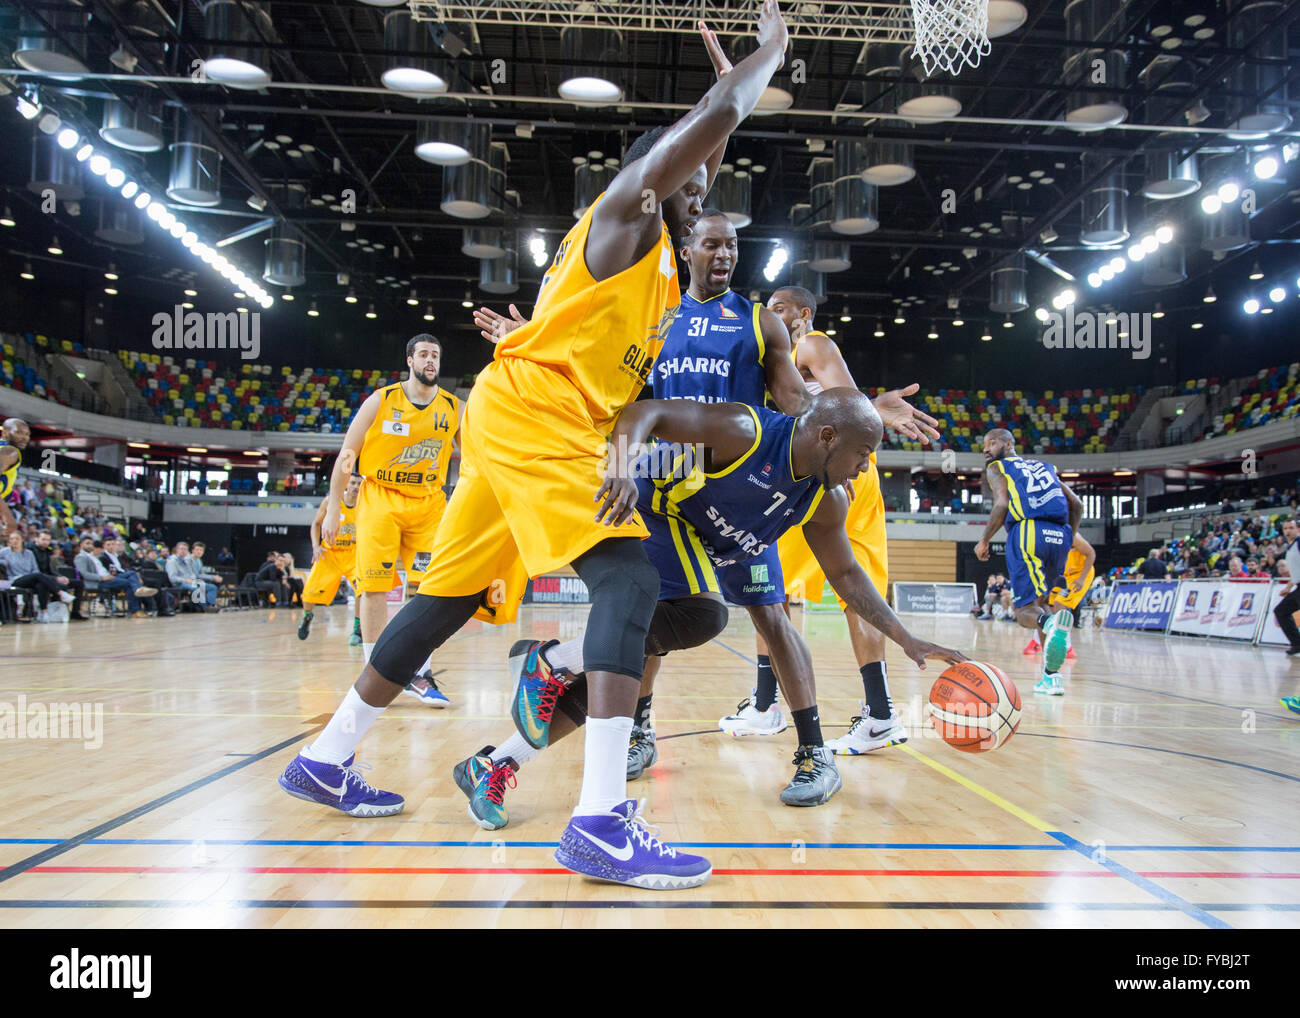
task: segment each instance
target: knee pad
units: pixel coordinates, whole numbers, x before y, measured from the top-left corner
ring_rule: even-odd
[[[462,628],[473,616],[479,605],[481,594],[475,594],[462,597],[438,597],[416,594],[386,626],[372,652],[370,666],[383,678],[402,687],[411,681],[429,654]]]
[[[639,538],[612,538],[601,542],[575,560],[573,566],[591,593],[592,608],[584,640],[583,663],[586,671],[605,671],[639,678],[643,672],[645,640],[658,596],[659,576],[646,554]]]
[[[656,605],[646,640],[645,654],[658,656],[702,645],[717,636],[725,629],[729,616],[725,604],[712,598],[690,596],[660,601]]]

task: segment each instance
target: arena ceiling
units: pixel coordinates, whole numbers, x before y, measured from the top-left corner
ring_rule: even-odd
[[[345,0],[280,0],[237,8],[234,21],[212,20],[197,3],[162,0],[14,0],[0,16],[5,85],[0,169],[15,230],[0,235],[10,263],[75,266],[96,275],[112,265],[125,297],[134,285],[221,292],[228,302],[231,287],[165,232],[145,224],[142,243],[112,217],[133,205],[83,166],[84,197],[39,216],[39,118],[51,111],[161,201],[176,172],[168,146],[179,140],[220,152],[210,206],[165,199],[165,209],[209,246],[250,229],[218,250],[275,298],[286,289],[261,280],[267,238],[302,241],[306,262],[294,297],[342,313],[350,290],[358,307],[416,305],[455,315],[464,300],[500,302],[511,282],[461,251],[466,227],[501,228],[518,261],[518,300],[529,302],[541,273],[532,248],[550,251],[572,223],[577,168],[608,174],[630,138],[689,109],[715,78],[692,15],[711,17],[737,58],[749,50],[751,33],[726,34],[752,20],[755,3],[514,3],[498,0],[417,3],[404,50],[385,40],[385,17],[406,10]],[[793,43],[772,109],[745,121],[729,145],[728,163],[750,191],[736,289],[771,289],[762,272],[774,247],[785,245],[791,267],[815,257],[848,265],[819,279],[834,308],[885,318],[902,302],[913,320],[1001,320],[990,308],[992,274],[1026,259],[1028,315],[1067,285],[1096,307],[1203,311],[1205,290],[1236,297],[1278,278],[1295,288],[1300,197],[1291,99],[1300,65],[1289,58],[1300,0],[1225,3],[1208,0],[1032,0],[994,5],[997,37],[978,67],[924,81],[898,40],[911,33],[896,4],[789,4]],[[417,157],[416,142],[461,129],[469,118],[490,130],[487,217],[469,220],[444,212],[447,170]],[[855,208],[871,232],[837,233],[832,188],[814,194],[813,184],[835,174],[837,146],[860,165],[865,152],[849,142],[886,143],[868,154],[886,163],[900,145],[916,175],[875,191],[878,208]],[[1146,267],[1093,289],[1086,277],[1160,225],[1170,225],[1183,261],[1171,256],[1160,284],[1145,283]],[[99,135],[109,103],[129,117],[152,105],[161,113],[160,150],[136,153],[104,144]],[[200,79],[205,60],[233,49],[232,38],[270,74],[262,88],[236,88]],[[602,106],[578,106],[558,94],[578,59],[590,73],[617,83],[623,98]],[[418,99],[383,87],[384,71],[418,59],[445,79],[446,93]],[[1201,201],[1230,179],[1252,194],[1247,226],[1210,220]],[[1184,166],[1194,157],[1199,189],[1161,202],[1144,197],[1166,159]],[[618,25],[616,43],[566,51],[560,26],[574,22]],[[27,68],[41,50],[72,57],[88,72],[61,79]],[[1125,212],[1129,239],[1105,254],[1080,240]],[[909,98],[946,119],[920,123],[898,112]],[[1280,164],[1268,180],[1253,173],[1266,147]],[[22,97],[41,108],[29,123],[15,109]],[[348,191],[356,195],[355,212],[341,207]]]

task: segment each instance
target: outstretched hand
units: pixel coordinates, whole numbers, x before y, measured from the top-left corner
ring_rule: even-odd
[[[723,78],[732,70],[733,66],[722,47],[715,32],[708,28],[704,20],[699,20],[697,24],[714,68],[718,79]]]
[[[917,382],[902,389],[891,390],[876,397],[872,401],[885,426],[902,434],[907,438],[920,441],[925,444],[940,437],[937,420],[908,403],[905,397],[914,395],[920,389]]]
[[[784,62],[784,55],[789,43],[789,37],[788,28],[780,12],[777,0],[764,0],[758,21],[756,33],[759,47],[772,43],[778,43],[782,56],[782,66]]]
[[[481,307],[474,312],[473,317],[475,323],[480,329],[484,339],[495,344],[500,342],[511,331],[528,322],[513,303],[509,306],[510,317],[506,317],[486,307]]]

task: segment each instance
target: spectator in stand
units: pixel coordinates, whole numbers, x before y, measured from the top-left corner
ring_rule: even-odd
[[[80,551],[75,560],[76,569],[87,584],[94,583],[100,592],[123,592],[126,597],[131,618],[147,618],[148,614],[142,609],[139,598],[155,596],[159,592],[154,588],[142,586],[136,573],[111,575],[98,556],[102,553],[102,545],[97,547],[92,537],[86,537],[81,542]]]
[[[99,557],[102,564],[111,576],[121,575],[138,582],[139,578],[136,562],[126,553],[125,542],[120,538],[115,538],[103,544],[103,551]],[[161,617],[170,617],[176,615],[174,597],[166,591],[159,591],[153,595],[141,595],[141,601],[146,603],[146,608]],[[141,589],[154,589],[142,587]]]
[[[223,582],[222,577],[206,567],[202,560],[207,546],[201,541],[197,541],[192,545],[188,562],[196,578],[204,583],[212,586],[218,590]]]
[[[227,547],[222,547],[217,556],[217,565],[235,567],[236,561],[234,556]]]
[[[41,572],[33,552],[25,547],[24,538],[16,531],[11,531],[7,537],[7,546],[0,549],[0,565],[4,566],[12,587],[24,592],[24,596],[31,596],[30,592],[34,592],[40,609],[39,621],[44,621],[50,597],[56,596],[71,608],[75,598],[53,578]]]
[[[189,549],[187,542],[181,541],[174,546],[172,555],[166,559],[165,570],[172,586],[184,589],[190,592],[193,603],[203,605],[205,611],[216,612],[216,588],[208,585],[197,579],[188,563]]]
[[[283,553],[278,558],[277,564],[284,576],[284,581],[290,590],[290,606],[303,608],[302,595],[305,585],[304,580],[294,575],[294,561],[291,554]]]
[[[1006,587],[1006,581],[1002,574],[994,573],[989,576],[981,610],[979,611],[978,618],[984,620],[993,618],[995,608],[999,607],[1001,600],[1001,596]]]
[[[287,607],[290,599],[290,589],[284,581],[284,575],[279,565],[280,555],[274,551],[268,551],[266,560],[256,574],[255,586],[260,590],[266,591],[274,596],[276,605],[280,607]]]
[[[1247,574],[1242,560],[1237,554],[1230,557],[1228,565],[1228,577],[1235,579],[1245,578]]]
[[[69,608],[71,621],[85,621],[89,618],[81,612],[81,608],[84,591],[84,581],[79,577],[71,579],[58,573],[59,568],[65,564],[57,546],[52,543],[52,536],[48,530],[37,531],[30,549],[37,563],[38,569],[42,574],[51,577],[63,588],[73,594],[74,600]]]
[[[1139,573],[1144,579],[1157,580],[1164,580],[1167,576],[1167,568],[1165,563],[1162,559],[1160,549],[1155,548],[1150,551],[1149,556],[1140,565],[1138,569]]]

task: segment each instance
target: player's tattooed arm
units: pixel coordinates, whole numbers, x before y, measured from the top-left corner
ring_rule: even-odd
[[[847,502],[839,490],[826,494],[814,515],[803,527],[804,537],[832,587],[856,614],[895,643],[923,670],[927,658],[937,658],[952,664],[965,660],[965,656],[958,651],[919,639],[908,631],[875,588],[870,579],[854,558],[844,527]]]
[[[764,346],[763,364],[767,389],[778,409],[792,416],[798,416],[810,405],[812,397],[791,356],[792,347],[789,334],[783,321],[773,312],[764,307],[760,312],[759,322]]]
[[[986,477],[992,492],[993,504],[985,531],[975,548],[976,557],[983,562],[990,558],[990,542],[992,538],[1004,524],[1009,506],[1009,495],[1006,480],[1000,470],[993,463],[986,468]]]
[[[600,503],[594,520],[616,526],[630,519],[637,500],[637,488],[634,478],[633,466],[651,435],[662,441],[687,446],[705,446],[711,455],[710,469],[719,471],[744,456],[754,444],[757,436],[754,418],[748,407],[738,403],[704,404],[689,400],[652,400],[637,401],[624,409],[608,440],[608,462],[602,483],[592,500]]]

